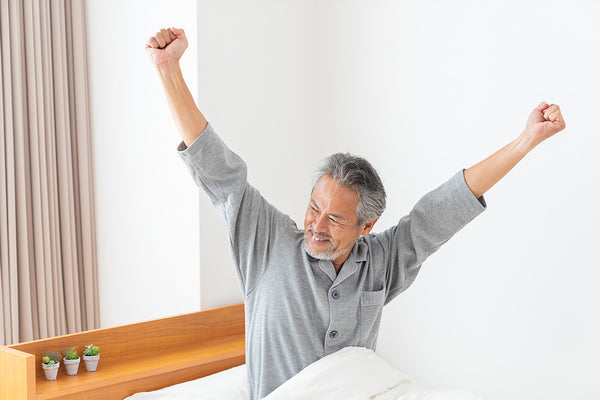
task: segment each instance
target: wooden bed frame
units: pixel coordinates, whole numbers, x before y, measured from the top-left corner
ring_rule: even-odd
[[[0,399],[23,400],[62,399],[121,399],[138,392],[153,390],[198,378],[245,363],[244,316],[243,303],[179,316],[112,328],[94,330],[8,346],[0,347]],[[77,376],[66,376],[64,365],[60,366],[57,381],[46,381],[41,365],[41,354],[46,351],[55,351],[75,347],[81,357],[84,346],[91,343],[100,347],[100,359],[97,372],[87,372],[82,359]]]

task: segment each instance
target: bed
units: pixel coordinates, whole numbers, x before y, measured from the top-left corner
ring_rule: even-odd
[[[95,330],[9,346],[0,347],[0,399],[20,400],[63,399],[192,400],[249,400],[245,364],[244,315],[243,303],[179,316],[112,328]],[[347,347],[308,366],[267,396],[264,400],[367,400],[482,400],[479,396],[461,389],[422,387],[405,374],[393,368],[371,350],[358,347]],[[46,381],[41,366],[41,354],[45,351],[76,347],[80,355],[86,343],[101,346],[100,361],[97,372],[87,372],[81,362],[77,376],[67,376],[61,365],[57,381]]]
[[[262,400],[433,400],[483,400],[479,395],[457,388],[425,386],[415,382],[407,375],[396,369],[371,350],[363,347],[347,347],[321,358],[308,366],[273,391]],[[212,375],[150,392],[141,392],[126,398],[126,400],[249,400],[245,364]]]
[[[0,399],[23,400],[62,399],[122,399],[135,393],[157,389],[198,378],[241,365],[245,362],[244,320],[243,303],[172,317],[112,328],[95,330],[7,346],[0,347]],[[75,347],[80,355],[86,345],[91,343],[100,346],[100,359],[97,372],[87,372],[81,361],[77,376],[67,376],[61,364],[57,381],[47,381],[41,367],[41,353]]]

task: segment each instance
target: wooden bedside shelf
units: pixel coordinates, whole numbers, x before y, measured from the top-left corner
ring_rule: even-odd
[[[0,399],[27,400],[59,399],[67,396],[71,399],[121,399],[137,392],[153,390],[204,376],[245,363],[244,318],[243,303],[179,316],[113,328],[94,330],[8,346],[0,347]],[[82,359],[77,376],[68,376],[61,364],[56,381],[46,381],[41,365],[41,356],[43,352],[75,347],[81,356],[85,345],[92,343],[100,347],[100,359],[97,371],[88,373]]]

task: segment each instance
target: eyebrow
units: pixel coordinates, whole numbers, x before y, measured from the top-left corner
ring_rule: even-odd
[[[339,219],[343,221],[349,221],[348,219],[340,215],[328,213],[329,216],[335,218],[335,219]],[[316,201],[312,198],[310,199],[310,203],[316,207],[316,208],[320,209],[320,208]]]

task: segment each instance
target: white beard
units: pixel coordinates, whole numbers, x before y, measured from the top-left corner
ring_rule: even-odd
[[[306,251],[310,256],[316,259],[323,260],[328,260],[332,261],[342,255],[350,249],[354,244],[344,249],[334,252],[331,250],[324,250],[318,253],[312,251],[310,248],[308,243],[309,239],[305,235]]]

